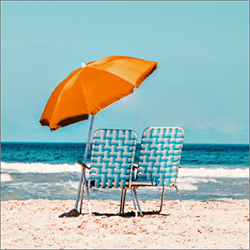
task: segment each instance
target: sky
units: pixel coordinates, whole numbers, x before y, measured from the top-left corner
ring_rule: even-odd
[[[134,93],[105,108],[96,115],[93,130],[101,128],[132,129],[138,134],[138,142],[144,129],[151,126],[182,127],[185,132],[184,143],[249,144],[249,1],[79,1],[1,1],[1,141],[20,142],[86,142],[91,119],[73,124],[53,132],[40,125],[39,121],[46,104],[55,87],[74,70],[80,67],[82,62],[86,63],[109,56],[120,55],[140,58],[158,63],[158,69],[144,81],[139,89],[135,89]]]

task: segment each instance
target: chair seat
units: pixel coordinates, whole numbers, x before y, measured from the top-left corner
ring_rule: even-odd
[[[143,179],[141,178],[142,179],[132,180],[131,182],[131,186],[157,186],[159,181],[159,180],[154,179],[154,180]]]

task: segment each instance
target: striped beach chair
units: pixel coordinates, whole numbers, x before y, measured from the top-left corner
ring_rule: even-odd
[[[134,159],[137,136],[135,132],[131,130],[100,129],[94,133],[93,140],[93,144],[91,154],[91,162],[89,167],[85,164],[81,162],[77,162],[84,168],[89,169],[89,174],[88,179],[86,179],[88,189],[90,189],[94,187],[97,188],[121,188],[123,191],[129,182],[131,178],[132,174],[132,167]],[[88,190],[87,191],[88,196]],[[120,209],[121,212],[121,206]]]
[[[184,137],[184,130],[179,127],[150,127],[145,129],[142,135],[141,147],[139,157],[139,163],[137,168],[137,172],[136,176],[131,179],[130,183],[130,187],[133,195],[136,199],[133,199],[136,212],[136,217],[138,208],[141,215],[142,215],[141,209],[139,203],[137,196],[136,188],[143,186],[162,186],[163,188],[159,213],[162,211],[163,200],[164,196],[165,186],[169,187],[173,187],[176,189],[184,214],[185,210],[183,204],[180,198],[176,182],[178,175],[178,171],[180,167],[180,160],[181,156]],[[122,208],[122,212],[124,212],[125,197],[123,197]],[[137,202],[137,209],[135,201]]]

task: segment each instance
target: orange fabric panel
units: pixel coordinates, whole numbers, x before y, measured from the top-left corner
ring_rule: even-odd
[[[138,88],[144,79],[148,76],[147,72],[150,72],[150,75],[157,68],[157,64],[156,62],[148,61],[141,59],[131,57],[119,56],[111,56],[113,57],[109,57],[93,62],[87,64],[88,67],[94,68],[107,71],[120,77],[129,82]]]
[[[90,114],[95,115],[101,110],[118,100],[133,92],[134,86],[128,82],[117,76],[105,71],[97,70],[99,69],[89,68],[85,67],[82,72],[82,77],[81,77],[84,95],[85,97],[87,107],[88,105],[88,110]]]
[[[85,105],[84,100],[79,93],[81,93],[81,88],[80,81],[75,81],[80,77],[78,77],[82,69],[78,69],[74,74],[70,74],[64,81],[59,84],[53,92],[47,104],[40,120],[41,125],[48,125],[51,130],[55,130],[61,127],[61,126],[57,124],[66,119],[85,115],[87,120],[88,116],[88,112]]]
[[[115,56],[88,63],[86,67],[74,70],[70,75],[55,88],[48,101],[40,120],[41,125],[45,126],[49,126],[51,130],[55,130],[73,123],[83,120],[88,119],[89,114],[96,115],[101,110],[122,98],[132,93],[135,86],[138,88],[145,78],[153,72],[157,67],[157,63],[155,62],[130,57],[118,56]]]

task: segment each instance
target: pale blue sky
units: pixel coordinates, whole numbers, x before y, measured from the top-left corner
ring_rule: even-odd
[[[132,56],[158,62],[158,69],[144,81],[139,90],[101,111],[95,116],[94,130],[101,128],[122,128],[135,130],[139,140],[144,129],[149,126],[181,126],[185,131],[185,143],[249,143],[249,1],[197,1],[193,2],[183,1],[172,2],[168,1],[109,2],[79,1],[74,2],[58,1],[29,1],[25,2],[1,1],[1,141],[75,142],[86,142],[90,120],[77,123],[51,133],[49,128],[40,126],[39,120],[49,97],[55,87],[73,71],[84,63],[114,55]]]

